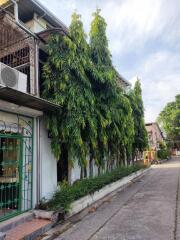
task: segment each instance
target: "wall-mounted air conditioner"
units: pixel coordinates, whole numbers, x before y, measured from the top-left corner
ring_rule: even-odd
[[[0,85],[2,86],[6,86],[17,90],[23,92],[27,92],[27,75],[16,70],[0,62]]]

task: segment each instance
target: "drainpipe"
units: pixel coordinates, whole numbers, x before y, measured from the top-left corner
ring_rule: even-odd
[[[16,0],[11,0],[11,1],[14,5],[14,13],[16,24],[21,28],[27,33],[36,38],[37,40],[37,36],[31,31],[26,27],[19,21],[18,6],[18,4]]]
[[[35,93],[37,97],[40,97],[39,80],[38,82],[39,78],[39,47],[37,39],[35,42],[35,54],[36,52],[35,59],[35,75],[36,83],[35,81],[36,86]]]
[[[41,167],[40,150],[40,119],[39,116],[36,120],[36,154],[37,158],[36,167],[36,203],[39,204],[41,197]]]

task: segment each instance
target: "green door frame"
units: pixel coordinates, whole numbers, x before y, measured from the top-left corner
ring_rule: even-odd
[[[2,129],[0,133],[0,138],[15,138],[19,140],[20,144],[20,150],[18,167],[19,167],[18,171],[19,179],[19,192],[18,207],[17,211],[14,212],[10,214],[6,214],[2,217],[0,217],[0,222],[1,222],[8,219],[27,211],[31,210],[33,206],[33,166],[34,150],[33,152],[34,144],[34,117],[30,117],[20,114],[16,114],[6,111],[1,111],[3,110],[0,111],[9,114],[16,115],[17,117],[17,122],[15,123],[18,127],[18,132],[16,133],[6,133],[6,128]],[[25,131],[23,135],[21,131],[19,133],[19,125],[21,128],[21,122],[22,124],[23,122],[22,127]],[[1,120],[0,121],[4,123],[4,127],[6,125],[5,121]]]
[[[17,139],[19,142],[19,152],[18,156],[19,156],[17,160],[18,175],[19,181],[19,186],[18,193],[19,191],[18,202],[18,207],[17,211],[16,211],[12,213],[8,213],[3,216],[4,217],[0,217],[0,222],[10,218],[17,215],[21,213],[21,205],[22,195],[21,197],[22,191],[22,160],[23,154],[22,140],[22,136],[18,134],[17,135],[9,134],[0,134],[0,138],[9,139]],[[9,187],[10,189],[10,186]]]

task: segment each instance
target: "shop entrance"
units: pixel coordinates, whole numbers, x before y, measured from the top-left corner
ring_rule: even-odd
[[[31,119],[24,118],[20,116],[16,115],[17,122],[13,123],[7,122],[0,120],[0,221],[7,219],[21,213],[32,209],[32,173],[33,151],[32,121]],[[3,117],[7,116],[7,119],[11,117],[12,119],[12,115],[3,113]]]
[[[0,219],[4,219],[3,218],[16,213],[20,211],[21,209],[21,197],[22,175],[21,171],[22,167],[22,142],[20,137],[16,136],[14,136],[0,135],[0,201]]]

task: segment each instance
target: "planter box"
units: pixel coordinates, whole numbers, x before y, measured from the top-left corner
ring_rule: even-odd
[[[99,200],[113,193],[113,191],[115,195],[116,190],[124,188],[128,185],[135,179],[143,175],[148,171],[151,169],[150,168],[146,169],[142,169],[127,176],[117,181],[107,185],[101,189],[93,193],[79,199],[71,204],[69,213],[65,216],[64,212],[62,210],[56,211],[36,210],[33,211],[35,218],[49,219],[54,225],[61,220],[67,219],[79,213],[85,209]]]
[[[117,181],[107,185],[98,191],[97,191],[92,194],[90,194],[72,203],[71,206],[68,216],[68,218],[80,212],[91,205],[92,204],[110,194],[118,189],[124,188],[126,185],[130,184],[132,180],[143,175],[148,171],[151,169],[149,168],[147,169],[142,169],[127,176]]]

